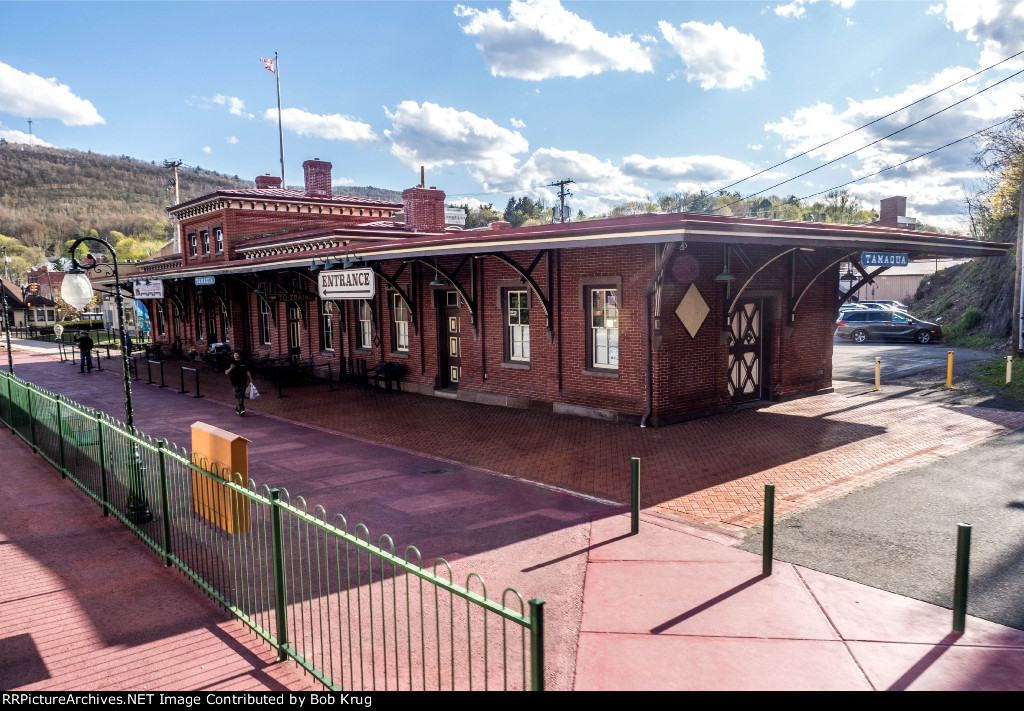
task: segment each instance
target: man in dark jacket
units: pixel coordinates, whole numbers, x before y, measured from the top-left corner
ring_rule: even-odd
[[[92,363],[91,352],[94,347],[94,343],[87,331],[82,330],[80,334],[74,341],[78,346],[80,351],[80,373],[85,373],[87,369],[91,373],[93,365]]]
[[[231,366],[225,371],[229,377],[234,393],[236,400],[236,406],[235,411],[240,416],[244,416],[245,410],[246,389],[249,384],[252,384],[252,379],[248,366],[243,362],[240,351],[233,351]]]

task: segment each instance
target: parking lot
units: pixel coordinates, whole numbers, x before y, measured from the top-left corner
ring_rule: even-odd
[[[998,356],[988,352],[962,348],[952,348],[941,342],[932,344],[870,342],[858,344],[844,338],[834,337],[833,375],[834,381],[874,382],[875,373],[875,357],[881,358],[881,371],[883,382],[894,380],[932,370],[937,370],[937,382],[944,379],[948,351],[953,350],[955,367],[994,358]]]

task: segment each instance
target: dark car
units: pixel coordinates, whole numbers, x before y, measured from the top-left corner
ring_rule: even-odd
[[[862,343],[868,340],[912,341],[923,344],[942,339],[941,327],[936,324],[924,321],[903,312],[883,310],[864,310],[847,312],[841,315],[837,323],[836,335],[850,339],[857,343]]]

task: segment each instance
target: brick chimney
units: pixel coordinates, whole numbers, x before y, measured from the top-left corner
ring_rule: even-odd
[[[332,193],[331,186],[331,175],[332,163],[317,159],[307,160],[303,164],[305,183],[305,195],[311,197],[331,197]]]
[[[257,176],[255,180],[257,189],[281,189],[281,178],[268,174]]]
[[[880,226],[893,227],[908,229],[915,229],[916,225],[916,218],[910,218],[906,216],[906,208],[907,198],[903,196],[894,196],[880,200],[880,218],[872,224]]]
[[[512,226],[511,223],[503,220],[498,220],[490,223],[490,230],[504,230],[511,229]]]
[[[427,188],[418,186],[404,190],[402,196],[404,205],[405,227],[406,231],[427,232],[443,232],[445,228],[445,220],[444,209],[445,193],[433,187]]]

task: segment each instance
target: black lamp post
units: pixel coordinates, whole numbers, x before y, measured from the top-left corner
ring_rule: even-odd
[[[102,238],[84,237],[75,241],[70,249],[72,267],[66,274],[61,286],[61,295],[64,301],[76,309],[83,309],[93,299],[93,289],[91,281],[85,272],[105,268],[114,278],[114,295],[118,321],[120,350],[122,358],[122,368],[125,414],[125,420],[130,432],[136,434],[130,381],[129,356],[127,349],[123,300],[116,253],[112,246]],[[129,495],[127,515],[132,523],[139,524],[151,521],[153,517],[149,508],[142,483],[143,468],[137,445],[133,444],[132,470],[129,474]],[[82,262],[77,261],[76,250],[85,241],[101,243],[112,255],[113,265],[98,263],[95,257],[89,253]]]
[[[7,353],[8,357],[9,373],[14,375],[14,369],[12,349],[10,335],[11,324],[7,298],[7,290],[5,285],[0,290],[2,293],[2,303]],[[1,248],[3,248],[4,267],[6,268],[8,260],[6,244]]]

